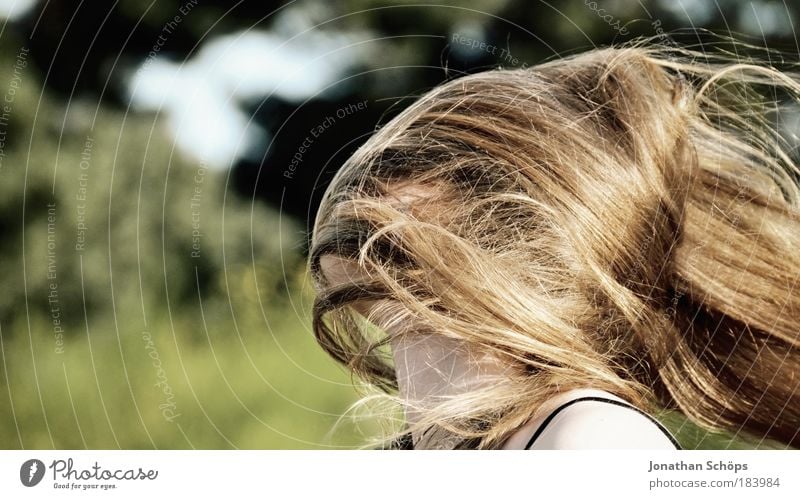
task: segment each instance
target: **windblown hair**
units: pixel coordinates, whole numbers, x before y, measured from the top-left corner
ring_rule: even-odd
[[[796,75],[752,59],[742,60],[642,41],[597,49],[523,69],[492,70],[453,79],[429,91],[379,130],[346,162],[328,187],[314,226],[309,263],[317,294],[313,309],[313,328],[321,347],[360,377],[391,395],[398,386],[385,335],[378,335],[348,306],[363,300],[378,300],[388,321],[413,324],[408,334],[431,334],[456,339],[474,351],[491,355],[509,368],[501,378],[426,408],[419,427],[440,427],[478,448],[495,448],[547,399],[569,388],[593,387],[614,393],[644,410],[676,409],[702,428],[747,433],[794,447],[800,443],[800,173],[791,156],[791,144],[770,121],[779,104],[778,91],[796,100],[800,87]],[[367,272],[370,278],[332,287],[319,267],[325,253],[349,259]],[[427,195],[405,203],[395,194],[408,185],[419,186]]]

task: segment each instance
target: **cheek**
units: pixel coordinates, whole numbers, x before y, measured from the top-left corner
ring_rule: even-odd
[[[393,340],[391,345],[401,394],[405,398],[418,402],[424,402],[426,398],[457,393],[463,391],[478,378],[479,370],[477,365],[457,340],[429,335],[412,335]]]

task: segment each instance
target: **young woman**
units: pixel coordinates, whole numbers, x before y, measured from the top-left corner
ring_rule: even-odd
[[[312,324],[319,343],[329,354],[405,408],[405,435],[415,448],[680,448],[673,438],[650,414],[664,408],[677,409],[702,428],[730,430],[797,446],[800,441],[800,172],[790,156],[791,146],[768,121],[780,92],[795,98],[800,85],[793,76],[754,62],[745,63],[642,42],[598,49],[524,69],[489,71],[452,80],[430,91],[378,131],[347,162],[329,185],[312,233],[310,268],[317,290]]]

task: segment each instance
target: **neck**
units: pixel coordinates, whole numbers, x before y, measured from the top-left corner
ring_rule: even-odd
[[[409,403],[406,412],[407,420],[412,427],[422,419],[427,409],[432,408],[449,398],[472,390],[487,382],[487,380],[502,374],[501,363],[487,355],[479,355],[465,347],[462,342],[449,338],[428,334],[412,334],[393,339],[392,348],[401,397]],[[451,448],[462,439],[442,429],[433,428],[429,430],[412,430],[412,436],[415,448]]]

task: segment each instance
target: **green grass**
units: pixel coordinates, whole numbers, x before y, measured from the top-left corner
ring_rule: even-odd
[[[197,312],[151,317],[147,329],[108,318],[91,323],[88,331],[72,331],[66,340],[63,354],[56,353],[52,330],[44,319],[32,316],[29,335],[26,320],[17,321],[13,333],[3,330],[0,401],[0,440],[3,448],[214,448],[268,449],[350,447],[362,445],[375,424],[340,417],[357,397],[349,375],[325,355],[316,344],[310,332],[307,313],[278,308],[267,308],[265,321],[255,303],[249,313],[236,313],[236,323],[220,312],[206,311],[205,324]],[[174,403],[172,422],[163,416],[160,405]],[[295,292],[296,306],[306,306],[308,297]],[[142,332],[147,331],[153,342],[148,348]]]
[[[757,449],[787,449],[787,445],[771,440],[758,438],[745,432],[741,432],[737,434],[729,432],[710,432],[689,421],[683,414],[675,411],[666,411],[656,417],[672,432],[684,449],[709,450],[717,449],[734,450]]]

